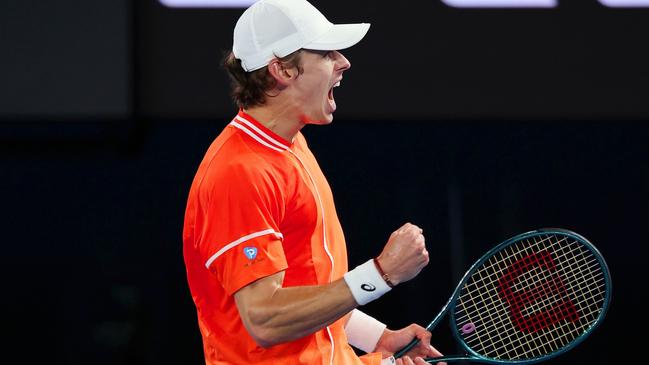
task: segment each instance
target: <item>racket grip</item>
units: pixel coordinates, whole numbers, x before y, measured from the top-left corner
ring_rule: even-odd
[[[394,356],[396,358],[400,358],[406,354],[409,351],[420,342],[419,338],[415,338],[403,348],[395,353]]]

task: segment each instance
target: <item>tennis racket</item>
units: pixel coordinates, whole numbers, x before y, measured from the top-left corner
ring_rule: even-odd
[[[424,359],[429,363],[469,360],[477,362],[529,364],[553,358],[573,348],[584,340],[603,320],[611,300],[611,279],[606,263],[596,248],[585,238],[571,231],[560,229],[541,229],[516,236],[500,244],[488,252],[467,271],[447,303],[427,327],[429,331],[437,325],[445,314],[449,315],[451,331],[464,350],[466,354]],[[397,359],[418,343],[417,338],[394,355]]]

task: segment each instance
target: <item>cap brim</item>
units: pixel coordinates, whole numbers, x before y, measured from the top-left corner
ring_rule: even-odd
[[[370,25],[369,23],[361,23],[357,24],[335,24],[329,31],[303,47],[304,49],[321,50],[340,50],[351,47],[363,39],[369,29]]]

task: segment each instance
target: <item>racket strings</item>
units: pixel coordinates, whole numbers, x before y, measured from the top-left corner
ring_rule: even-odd
[[[481,273],[486,270],[483,268],[471,277],[475,279],[477,274],[480,278],[480,279],[470,282],[465,285],[465,288],[470,289],[472,285],[477,288],[481,288],[482,289],[486,285],[493,285],[495,286],[493,278],[484,278]],[[594,259],[587,262],[583,259],[575,263],[577,263],[585,267],[584,263],[589,264],[595,264],[598,262]],[[528,279],[524,281],[529,285],[526,287],[522,287],[519,289],[525,289],[534,285],[535,285],[535,282],[530,283]],[[492,295],[486,298],[491,299],[498,296],[497,291],[492,291]],[[500,270],[491,275],[492,277],[495,275],[502,275],[502,270]],[[540,278],[540,272],[539,275],[530,276],[530,279]],[[566,270],[559,270],[560,273],[566,273]],[[502,307],[507,305],[503,302]],[[571,281],[567,284],[572,284],[573,282]],[[578,277],[573,280],[579,279]],[[599,271],[598,274],[602,274]],[[481,296],[484,298],[484,295]]]
[[[513,350],[516,352],[515,355],[518,355],[518,351],[515,349]],[[491,320],[493,321],[493,316],[491,316]],[[511,356],[513,354],[507,354]],[[484,347],[484,344],[483,345]]]
[[[569,340],[568,337],[573,331],[568,332],[563,331],[563,335],[556,336],[550,339],[546,338],[540,344],[537,343],[537,338],[532,337],[528,339],[529,341],[525,343],[519,341],[519,346],[527,346],[528,350],[525,355],[529,355],[529,353],[540,350],[543,346],[543,351],[538,352],[534,357],[543,355],[551,352],[555,350],[546,348],[546,345],[553,340],[559,344],[559,348],[565,346],[575,338],[573,335]],[[511,334],[507,336],[503,337],[499,330],[503,330],[504,327],[488,329],[489,335],[498,336],[498,340],[493,343],[494,345],[500,342],[502,346],[504,346],[511,343],[518,338],[518,335]],[[589,317],[594,314],[596,318],[602,309],[598,308],[586,313],[585,316]],[[564,324],[559,325],[561,330],[569,329],[571,324],[569,321]],[[471,338],[475,336],[467,336],[465,338],[468,344],[472,344]],[[535,343],[536,347],[532,347],[530,341]],[[516,347],[512,351],[516,353]],[[481,348],[486,348],[483,344]],[[568,339],[568,341],[563,341],[564,339]],[[586,302],[584,301],[579,303]]]
[[[482,274],[485,270],[481,269],[476,272],[472,278],[481,277],[464,286],[466,290],[471,290],[471,285],[484,291],[483,287],[491,285],[494,287],[491,289],[496,289],[494,280],[492,279],[488,281],[488,278],[484,278]],[[481,293],[481,299],[485,299],[494,300],[498,295],[496,290],[490,290],[491,295],[485,297],[483,293]],[[587,262],[582,259],[582,260],[577,263],[582,264],[596,264],[596,259],[591,259],[593,260]],[[597,272],[593,277],[593,278],[600,277],[600,280],[603,280],[603,275],[601,272]],[[586,286],[590,286],[594,283],[588,282],[583,283],[579,283],[578,286],[582,287],[588,285]],[[500,307],[493,307],[496,309],[503,309],[508,305],[502,301]],[[532,279],[536,278],[540,278],[540,274],[535,276],[531,277]],[[467,312],[466,315],[474,315],[475,313],[471,312]],[[566,283],[570,285],[574,284],[573,281],[569,281]],[[565,269],[559,272],[565,274]],[[532,287],[532,282],[527,285]],[[523,287],[519,289],[527,289],[527,287]],[[590,281],[591,278],[587,278],[586,280]],[[577,280],[581,278],[576,278],[572,280]],[[555,298],[553,297],[547,297],[550,298]]]
[[[539,302],[535,303],[538,304],[536,306],[538,311],[538,308],[541,308],[543,306],[539,306],[538,303]],[[547,324],[543,325],[546,326],[547,326]],[[555,298],[557,297],[553,297],[551,298]],[[547,304],[547,301],[546,302]]]
[[[577,241],[568,242],[566,236],[548,235],[540,240],[518,242],[495,254],[473,274],[462,290],[455,313],[460,330],[467,324],[475,325],[475,331],[465,334],[464,339],[473,350],[488,357],[503,359],[522,359],[542,356],[566,346],[585,331],[601,313],[605,296],[605,281],[599,262],[590,251]]]
[[[508,262],[511,262],[511,258],[510,261]],[[501,256],[502,258],[502,253]]]
[[[493,278],[496,275],[502,275],[502,270],[490,274],[490,277],[485,278],[482,274],[487,269],[483,268],[475,273],[472,277],[473,281],[465,284],[465,290],[470,291],[472,285],[476,291],[481,290],[480,295],[481,299],[493,300],[499,297],[496,282]],[[579,287],[590,287],[597,282],[591,282],[590,281],[599,277],[599,281],[604,281],[603,272],[599,271],[587,278],[584,274],[578,277],[574,277],[567,282],[568,286]],[[585,257],[574,263],[583,266],[589,266],[598,267],[598,263],[596,259],[592,257]],[[527,286],[517,288],[520,290],[530,289],[536,283],[526,280]],[[485,286],[489,286],[493,286],[490,291],[490,295],[485,297],[483,292]],[[497,309],[506,309],[507,303],[502,300],[500,305],[492,308]],[[541,271],[535,275],[530,276],[530,279],[542,279],[541,275],[544,275]],[[567,270],[561,270],[556,271],[561,274],[566,274]],[[475,312],[467,312],[465,316],[475,315]],[[546,302],[556,297],[548,296]],[[581,282],[575,282],[584,278]],[[580,247],[576,246],[573,251]],[[590,258],[590,261],[585,261]],[[482,308],[477,308],[481,310]]]

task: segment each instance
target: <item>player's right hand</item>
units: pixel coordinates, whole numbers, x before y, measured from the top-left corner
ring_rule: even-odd
[[[407,281],[415,277],[429,262],[429,255],[425,245],[425,239],[423,235],[423,230],[417,226],[410,223],[407,223],[392,233],[382,252],[377,259],[381,267],[394,285]]]

